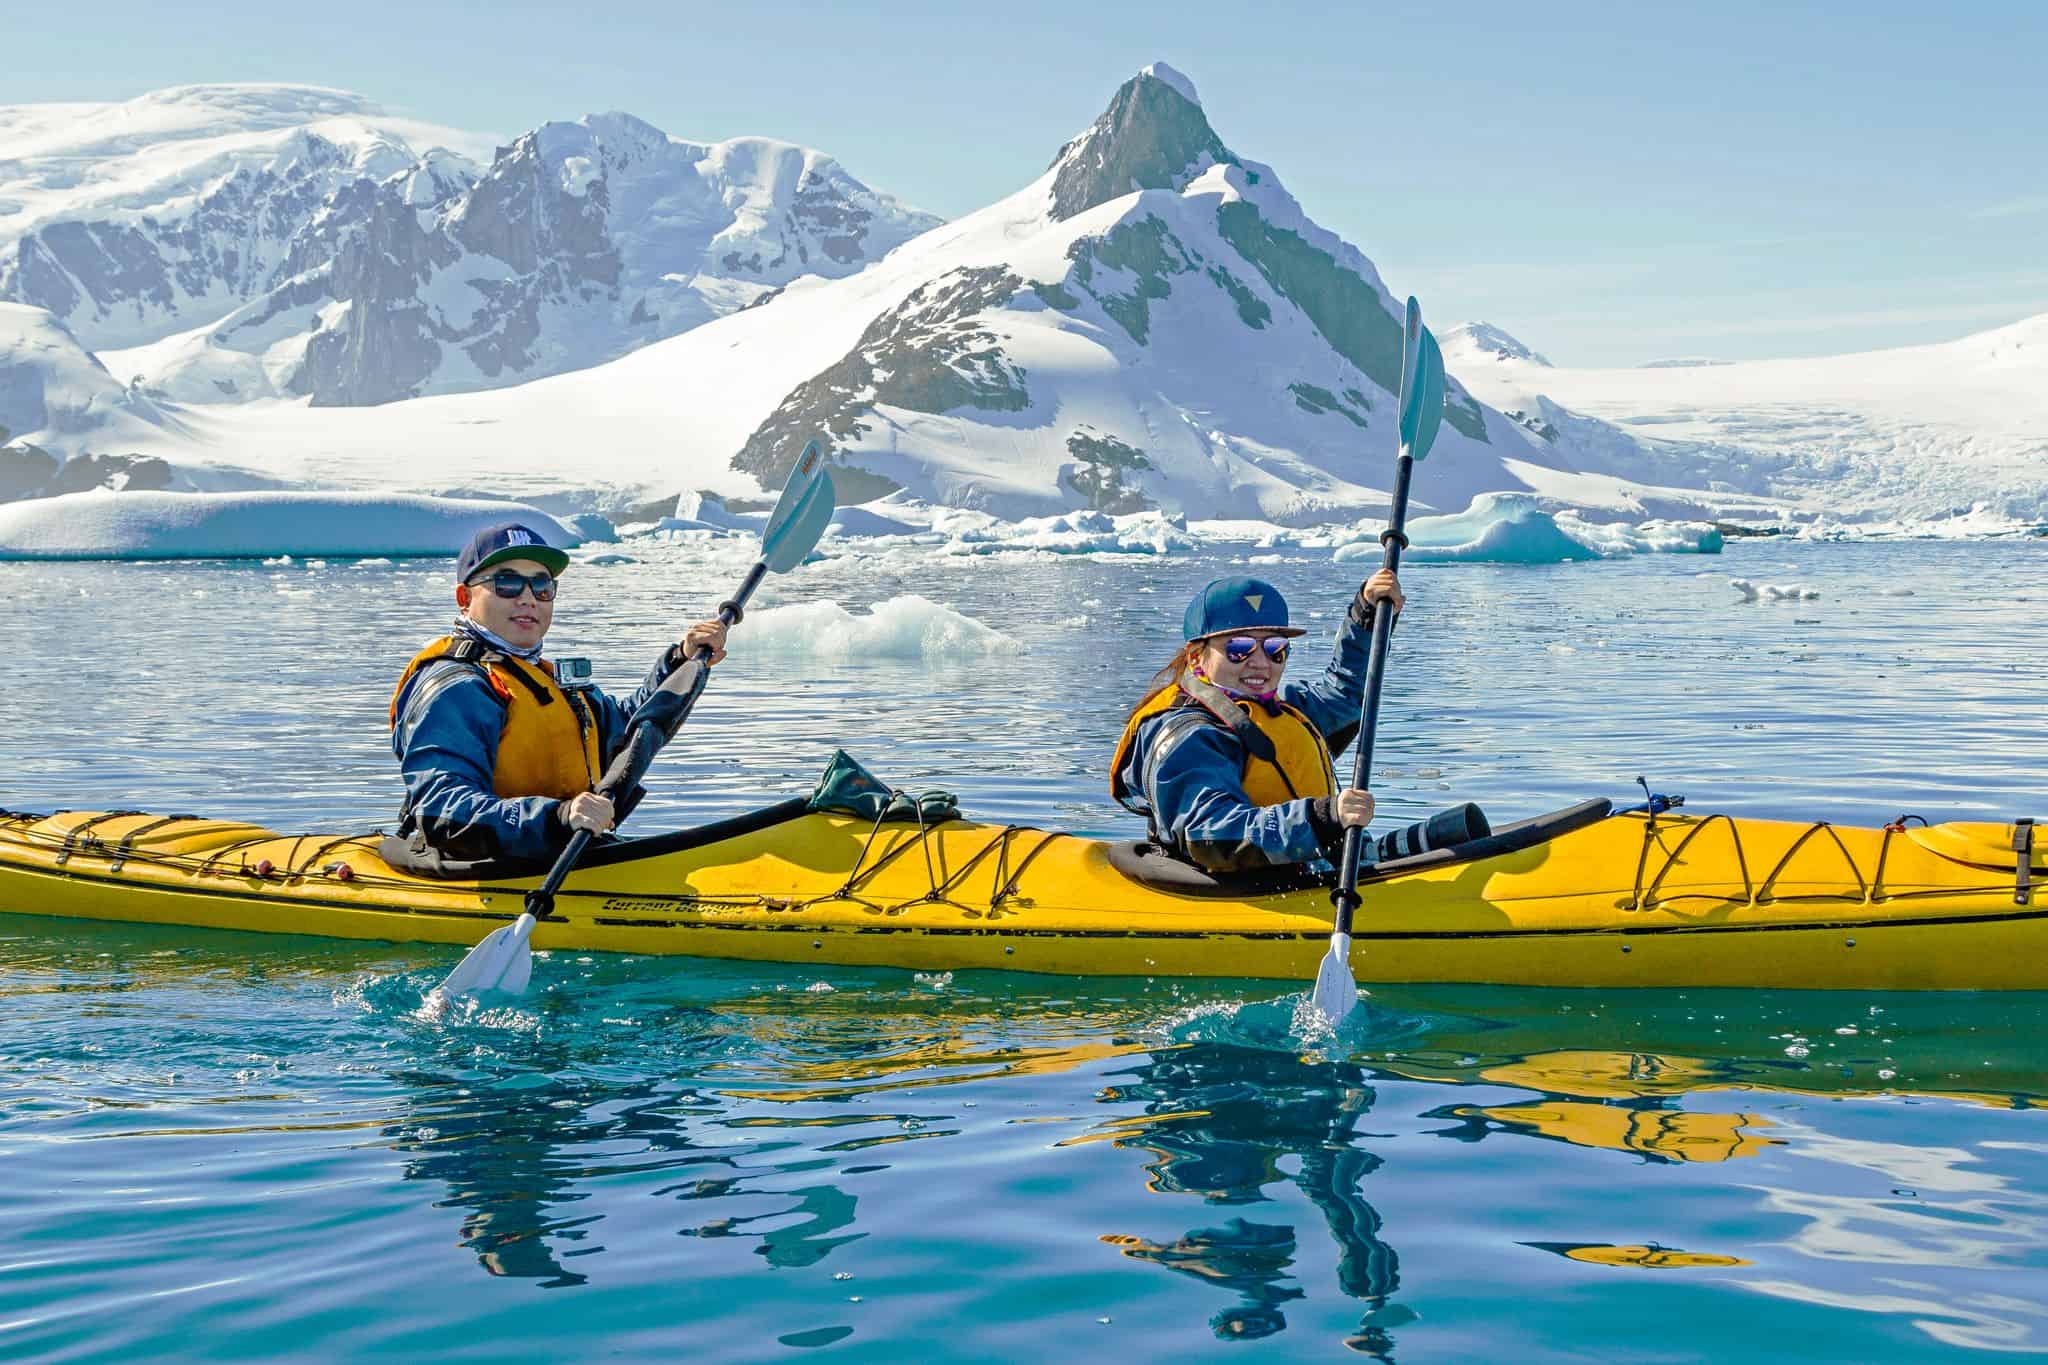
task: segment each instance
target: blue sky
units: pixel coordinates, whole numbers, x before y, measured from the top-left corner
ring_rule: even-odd
[[[860,178],[938,213],[962,214],[1021,186],[1147,61],[1166,59],[1195,79],[1217,132],[1239,154],[1271,164],[1312,216],[1365,250],[1396,292],[1416,292],[1435,324],[1485,317],[1564,364],[1625,364],[1685,354],[1739,358],[1826,353],[1934,341],[2048,311],[2048,118],[2037,71],[2048,42],[2048,6],[2032,0],[1954,5],[1564,4],[1363,6],[1031,3],[993,7],[650,4],[621,0],[589,13],[510,0],[477,12],[376,0],[342,6],[216,4],[199,23],[189,8],[113,0],[81,14],[50,5],[8,21],[0,100],[122,99],[165,84],[271,79],[346,87],[417,118],[504,134],[598,110],[625,109],[685,138],[772,134],[827,150]]]

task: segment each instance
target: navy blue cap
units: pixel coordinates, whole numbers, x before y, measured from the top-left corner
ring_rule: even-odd
[[[548,545],[539,533],[522,524],[509,522],[491,526],[477,532],[459,554],[456,573],[456,583],[467,583],[480,572],[500,562],[515,559],[527,559],[541,564],[551,573],[559,576],[571,562],[565,551]]]
[[[1263,580],[1249,577],[1231,577],[1214,580],[1198,593],[1187,609],[1184,619],[1184,638],[1191,641],[1209,636],[1247,630],[1267,630],[1289,636],[1306,635],[1306,630],[1289,627],[1287,603],[1276,587]]]

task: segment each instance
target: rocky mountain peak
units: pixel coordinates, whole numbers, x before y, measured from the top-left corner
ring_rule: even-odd
[[[1098,205],[1142,189],[1179,189],[1209,164],[1238,162],[1212,129],[1188,79],[1163,63],[1155,63],[1125,82],[1089,130],[1063,147],[1056,160],[1051,215],[1057,221],[1071,218]]]

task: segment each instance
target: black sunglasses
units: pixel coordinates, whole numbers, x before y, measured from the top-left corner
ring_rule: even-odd
[[[1251,657],[1254,651],[1262,647],[1267,657],[1275,663],[1285,663],[1291,643],[1286,637],[1266,637],[1262,639],[1245,636],[1237,636],[1223,640],[1222,646],[1226,659],[1234,664],[1242,663]]]
[[[557,590],[557,579],[545,569],[530,576],[505,568],[498,568],[486,579],[472,580],[472,587],[486,581],[496,596],[509,600],[517,600],[524,591],[530,590],[536,601],[545,603],[553,600]]]

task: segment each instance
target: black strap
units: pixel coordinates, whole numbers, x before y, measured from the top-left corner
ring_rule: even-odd
[[[517,679],[541,707],[552,704],[554,698],[547,686],[530,675],[523,663],[468,636],[456,636],[453,644],[441,657],[472,665],[487,673],[486,665],[496,663],[505,665],[504,672]]]
[[[1206,712],[1229,729],[1251,756],[1276,766],[1277,752],[1269,737],[1252,721],[1250,717],[1223,689],[1201,678],[1190,669],[1183,672],[1178,684],[1181,690]]]
[[[532,696],[538,705],[544,707],[553,703],[553,694],[547,686],[529,673],[526,666],[499,653],[494,659],[506,665],[504,671],[519,681]]]
[[[2034,839],[2034,821],[2030,818],[2015,819],[2012,846],[2016,854],[2016,876],[2014,896],[2015,904],[2022,906],[2030,905],[2031,895],[2031,867]]]

